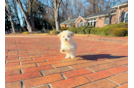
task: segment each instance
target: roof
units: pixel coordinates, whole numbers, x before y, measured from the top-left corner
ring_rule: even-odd
[[[109,8],[109,9],[102,11],[98,13],[92,14],[86,17],[83,17],[82,18],[87,20],[88,19],[98,16],[103,15],[108,15],[112,14],[116,12],[116,10],[112,8]],[[72,20],[67,20],[61,23],[60,25],[64,24],[68,24],[75,23],[78,19],[80,17],[81,17],[80,15],[79,17],[77,18],[71,19]]]
[[[126,1],[122,3],[112,7],[112,8],[107,9],[98,13],[92,14],[86,17],[81,17],[87,20],[99,17],[105,16],[112,15],[116,14],[116,9],[113,9],[119,6],[123,6],[128,4],[128,1]],[[77,18],[76,18],[62,22],[61,24],[68,24],[75,23],[80,16]]]
[[[77,18],[72,19],[68,20],[67,20],[59,24],[62,24],[60,25],[64,24],[68,24],[75,23],[75,22]]]
[[[116,7],[121,6],[128,5],[128,1],[126,1],[122,3],[112,7],[113,8],[118,8]]]
[[[85,20],[85,18],[81,16],[80,16],[74,21],[77,22],[80,17]]]
[[[109,15],[115,13],[116,11],[116,9],[112,8],[108,8],[110,9],[107,9],[98,13],[92,14],[86,17],[85,19],[89,19],[97,16]]]

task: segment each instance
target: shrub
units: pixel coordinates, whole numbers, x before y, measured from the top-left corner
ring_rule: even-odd
[[[52,30],[48,33],[53,34],[58,34],[60,33],[56,31],[56,29]],[[69,28],[61,28],[61,32],[68,29]]]
[[[86,34],[90,34],[91,29],[95,27],[90,26],[86,26],[88,27],[85,29]]]
[[[77,28],[72,27],[68,29],[70,30],[68,31],[74,32],[72,33],[77,33]]]
[[[51,29],[50,34],[55,34],[56,33],[56,29],[52,30]]]
[[[24,31],[26,32],[23,32],[23,34],[28,34],[28,31]]]
[[[99,34],[99,29],[101,28],[95,27],[91,29],[90,32],[92,34]]]
[[[58,34],[60,33],[56,31],[56,29],[52,30],[51,29],[50,34]]]
[[[125,36],[127,33],[127,28],[116,28],[113,30],[114,36]]]
[[[84,26],[80,26],[82,27],[78,27],[76,30],[78,34],[86,34],[85,31],[86,27]]]
[[[123,28],[121,27],[125,28],[123,27],[127,28],[128,24],[129,23],[119,23],[117,24],[110,24],[105,26],[101,28],[96,27],[91,29],[91,34],[105,35],[110,35],[110,36],[114,35],[113,32],[114,29],[117,28]]]
[[[128,36],[128,27],[127,30],[126,28],[127,32],[125,36]]]
[[[89,34],[91,29],[94,27],[91,26],[80,26],[82,27],[75,28],[73,27],[69,28],[69,32],[70,31],[74,33],[83,34]]]
[[[23,32],[28,31],[26,27],[22,27]]]
[[[66,28],[61,28],[61,31],[68,30],[70,28],[64,27]]]

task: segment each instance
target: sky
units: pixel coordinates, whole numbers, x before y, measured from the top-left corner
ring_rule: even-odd
[[[21,12],[20,14],[20,11],[18,15],[20,19],[21,26],[23,26],[23,20],[22,22],[23,13]],[[86,6],[90,3],[84,3],[86,0],[82,0],[82,1],[84,5],[85,6]],[[128,1],[126,0],[122,0],[122,2]],[[47,0],[40,0],[42,2]],[[119,3],[116,3],[117,6]],[[49,3],[48,3],[49,5],[51,4]],[[74,0],[72,0],[72,1],[73,1]]]

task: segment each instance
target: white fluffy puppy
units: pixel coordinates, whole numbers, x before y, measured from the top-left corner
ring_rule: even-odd
[[[77,46],[73,39],[72,40],[72,36],[73,36],[75,35],[71,32],[67,30],[63,31],[59,34],[57,35],[60,37],[61,43],[61,47],[60,52],[67,55],[66,56],[65,58],[72,58],[72,59],[76,56]]]

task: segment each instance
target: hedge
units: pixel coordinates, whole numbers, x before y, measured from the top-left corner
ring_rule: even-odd
[[[124,36],[128,35],[127,32],[128,34],[127,30],[128,32],[128,28],[116,28],[113,30],[114,36],[120,37],[118,36]]]
[[[81,34],[89,34],[91,29],[94,27],[91,26],[80,26],[82,27],[75,28],[73,27],[69,28],[69,32],[70,31],[74,33]]]
[[[50,34],[56,34],[60,33],[56,31],[56,29],[52,30],[51,29]],[[65,30],[68,30],[68,28],[61,28],[61,32]]]
[[[107,25],[101,28],[96,27],[91,29],[90,33],[91,31],[91,35],[92,34],[104,35],[108,35],[113,36],[114,34],[113,35],[113,30],[116,28],[128,28],[128,23],[119,23],[117,24],[113,24]]]

